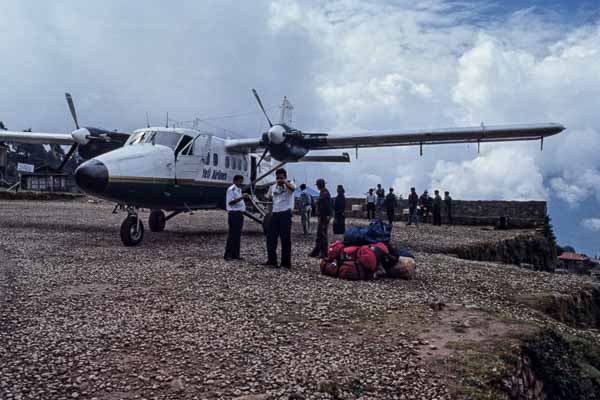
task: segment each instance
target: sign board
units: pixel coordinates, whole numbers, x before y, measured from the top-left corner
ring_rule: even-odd
[[[22,163],[18,163],[17,166],[17,170],[18,172],[33,173],[34,171],[34,165],[30,164]]]

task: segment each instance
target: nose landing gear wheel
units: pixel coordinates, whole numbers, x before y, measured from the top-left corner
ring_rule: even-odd
[[[151,232],[161,232],[164,230],[166,223],[166,218],[164,212],[161,210],[154,210],[150,213],[148,221]]]
[[[144,228],[142,222],[135,216],[128,216],[123,222],[121,226],[120,232],[121,240],[125,246],[134,246],[138,245],[142,241],[144,233]]]

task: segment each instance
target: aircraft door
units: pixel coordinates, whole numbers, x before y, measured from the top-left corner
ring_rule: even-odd
[[[189,184],[196,179],[202,168],[202,158],[201,154],[195,154],[194,147],[195,149],[195,139],[188,135],[184,135],[178,145],[175,151],[175,180],[178,185]]]

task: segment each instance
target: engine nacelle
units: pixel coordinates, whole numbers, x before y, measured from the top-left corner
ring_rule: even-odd
[[[285,134],[287,131],[285,127],[281,125],[274,125],[269,129],[267,133],[269,140],[270,143],[275,144],[282,144],[285,140],[286,139]]]
[[[293,162],[297,161],[303,157],[307,154],[309,150],[304,146],[292,142],[288,140],[280,144],[276,144],[272,143],[269,150],[272,157],[278,161]]]
[[[80,144],[78,148],[79,156],[86,160],[91,159],[100,155],[119,148],[122,147],[129,137],[129,134],[109,131],[97,128],[87,127],[86,128],[90,133],[88,142],[85,144]]]

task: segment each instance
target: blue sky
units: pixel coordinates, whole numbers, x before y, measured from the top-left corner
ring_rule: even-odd
[[[0,3],[0,89],[0,118],[10,127],[69,132],[73,125],[64,102],[64,91],[73,93],[82,124],[132,130],[145,124],[145,113],[149,111],[152,123],[162,123],[166,110],[176,120],[244,112],[245,117],[205,121],[202,127],[220,134],[256,136],[266,129],[263,117],[259,114],[249,88],[256,87],[272,112],[285,94],[294,103],[294,125],[307,131],[381,130],[531,122],[561,122],[569,130],[547,141],[542,154],[537,143],[483,145],[480,155],[473,146],[443,146],[427,148],[422,158],[414,148],[366,150],[349,167],[296,165],[289,170],[300,181],[323,175],[329,182],[344,184],[350,194],[359,194],[379,181],[401,193],[412,187],[449,189],[457,199],[547,199],[559,239],[589,253],[600,252],[600,157],[600,6],[597,1],[506,1],[486,2],[430,0],[422,1],[397,0],[392,2],[341,0],[329,2],[313,0],[167,2],[155,1],[62,1],[48,2],[6,0]]]

